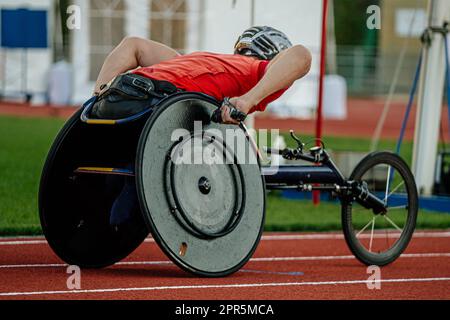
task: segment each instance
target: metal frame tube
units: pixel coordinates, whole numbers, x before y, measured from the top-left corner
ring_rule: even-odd
[[[344,181],[330,168],[325,166],[310,166],[289,165],[285,166],[281,166],[275,169],[270,167],[262,167],[262,173],[265,178],[267,188],[269,189],[273,186],[278,186],[282,185],[287,186],[297,186],[307,184],[340,184]]]

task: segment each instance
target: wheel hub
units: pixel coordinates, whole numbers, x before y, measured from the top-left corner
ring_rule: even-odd
[[[198,187],[201,193],[205,195],[207,195],[210,193],[211,189],[211,184],[208,178],[204,177],[201,177],[198,183]]]

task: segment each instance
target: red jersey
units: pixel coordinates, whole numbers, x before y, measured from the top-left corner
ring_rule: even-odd
[[[201,92],[211,96],[220,101],[227,97],[238,97],[243,95],[252,89],[260,80],[264,74],[269,61],[256,59],[240,55],[222,54],[217,54],[205,52],[196,52],[191,54],[180,56],[149,67],[139,68],[132,72],[156,80],[165,80],[170,82],[179,88],[188,91]],[[250,111],[264,111],[268,103],[272,102],[281,96],[287,88],[275,93],[267,97]]]

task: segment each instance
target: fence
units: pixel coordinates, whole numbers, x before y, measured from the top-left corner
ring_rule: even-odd
[[[393,75],[397,65],[401,49],[393,50],[392,53],[381,53],[376,47],[360,46],[337,46],[337,73],[346,78],[347,82],[349,95],[361,95],[365,96],[380,95],[386,94],[392,81]],[[396,92],[396,94],[407,94],[410,89],[419,54],[419,52],[415,53],[407,53],[401,70]]]

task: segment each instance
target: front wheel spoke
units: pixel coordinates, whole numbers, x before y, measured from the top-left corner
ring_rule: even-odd
[[[391,170],[391,166],[388,166],[388,171],[386,185],[385,196],[385,200],[384,201],[386,206],[389,190],[390,184]]]
[[[388,199],[394,192],[396,192],[403,184],[404,186],[404,181],[403,181],[395,187],[387,196],[384,200],[385,202],[386,204]]]
[[[376,218],[375,216],[372,220],[372,224],[371,235],[369,246],[369,252],[372,252],[373,236],[374,236],[375,222]]]
[[[358,236],[367,229],[373,222],[374,218],[373,218],[367,225],[363,227],[364,228],[360,230],[356,235],[356,237],[360,237]]]
[[[401,233],[403,232],[403,229],[402,229],[394,222],[388,217],[385,215],[383,216],[385,220],[386,220],[393,226]]]

